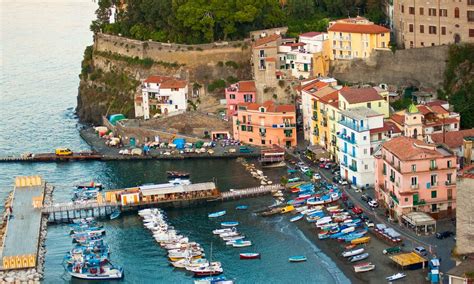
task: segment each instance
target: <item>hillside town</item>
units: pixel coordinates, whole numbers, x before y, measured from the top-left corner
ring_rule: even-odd
[[[381,0],[379,12],[364,3],[364,11],[347,9],[347,15],[333,16],[326,2],[310,15],[327,15],[320,21],[262,18],[265,13],[257,4],[227,3],[237,10],[231,17],[207,2],[179,1],[158,7],[157,1],[98,1],[97,19],[92,22],[93,42],[83,54],[76,112],[71,117],[82,140],[76,145],[89,147],[91,151],[76,152],[66,147],[56,148],[54,153],[26,153],[1,157],[3,163],[90,162],[86,173],[93,176],[100,161],[107,166],[101,180],[75,185],[72,199],[53,200],[54,187],[38,175],[15,177],[14,187],[6,201],[0,236],[0,282],[11,283],[29,276],[36,283],[43,279],[44,265],[52,265],[45,247],[53,247],[46,239],[47,224],[72,223],[67,227],[75,246],[63,259],[66,277],[104,281],[124,278],[125,268],[111,264],[109,246],[104,242],[105,228],[114,234],[110,241],[136,238],[128,250],[113,243],[115,259],[132,267],[141,261],[128,261],[123,252],[134,257],[144,245],[153,255],[153,265],[131,273],[131,282],[177,283],[189,276],[201,278],[193,283],[272,283],[274,275],[241,275],[251,267],[228,265],[234,261],[224,249],[253,247],[254,252],[238,251],[238,260],[270,261],[272,268],[284,251],[284,263],[279,263],[282,276],[291,262],[293,274],[299,274],[296,264],[308,261],[312,272],[320,268],[329,274],[313,281],[323,283],[472,283],[474,277],[474,121],[472,98],[474,34],[474,0],[440,1]],[[278,0],[260,5],[285,13],[296,13],[293,1]],[[168,11],[170,17],[158,19],[136,12],[144,10]],[[24,231],[29,237],[28,249],[18,249],[17,235]],[[180,24],[175,32],[156,27]],[[158,268],[166,276],[147,275]],[[38,172],[51,176],[55,167]],[[268,249],[262,240],[280,247]],[[53,236],[66,235],[56,227]],[[64,176],[77,178],[71,169]],[[258,196],[258,202],[243,201]],[[305,283],[310,277],[294,279]],[[423,60],[439,60],[430,65]],[[246,236],[238,230],[247,228]],[[269,255],[261,260],[261,252]]]

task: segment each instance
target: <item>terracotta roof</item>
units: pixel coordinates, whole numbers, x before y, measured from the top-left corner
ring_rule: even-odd
[[[177,89],[184,88],[185,88],[187,84],[188,83],[184,80],[170,79],[172,80],[168,80],[161,83],[160,86],[161,89],[172,89],[179,88]]]
[[[307,32],[299,35],[299,37],[312,37],[322,34],[322,32],[316,32],[312,31],[314,32]]]
[[[305,43],[299,42],[297,43],[288,43],[281,45],[284,46],[288,46],[292,47],[301,46],[307,45]]]
[[[333,90],[333,91],[321,97],[319,100],[324,103],[328,104],[335,101],[338,101],[338,91],[334,89]]]
[[[272,101],[267,101],[262,104],[254,103],[242,103],[237,106],[243,106],[247,107],[247,110],[251,110],[258,111],[260,107],[262,107],[263,106],[266,110],[266,112],[271,112],[275,113],[280,112],[295,112],[295,106],[293,105],[277,105]]]
[[[339,101],[337,100],[335,101],[329,103],[329,104],[334,107],[337,108],[339,107],[339,103],[338,105]]]
[[[261,38],[257,39],[254,44],[254,47],[256,47],[269,43],[273,41],[275,41],[280,38],[281,38],[281,35],[275,34],[274,34]]]
[[[434,105],[430,107],[433,111],[434,112],[438,114],[449,114],[449,111],[447,110],[443,107],[439,105]]]
[[[404,119],[405,121],[404,115],[400,114],[394,114],[389,118],[392,120],[396,123],[401,126],[404,126]]]
[[[302,90],[309,93],[313,93],[319,90],[328,86],[328,84],[324,82],[317,80],[303,86]]]
[[[375,101],[379,100],[383,100],[383,97],[373,88],[372,87],[368,88],[353,88],[345,87],[340,90],[340,94],[351,104],[352,104]]]
[[[423,114],[424,115],[425,115],[432,112],[432,110],[430,108],[425,105],[418,105],[417,107],[419,112]]]
[[[239,92],[256,92],[256,86],[254,81],[240,81],[238,82],[239,86]]]
[[[448,102],[443,100],[433,100],[435,101],[427,102],[426,105],[429,106],[433,106],[438,105],[436,106],[441,106],[445,104],[448,104]]]
[[[377,25],[373,24],[361,24],[341,23],[336,23],[329,27],[328,31],[339,32],[357,33],[372,34],[389,33],[390,31],[389,29],[382,26]]]
[[[392,133],[401,133],[401,129],[393,122],[389,121],[384,121],[383,126],[379,128],[374,129],[370,129],[370,132],[371,134],[376,133],[382,133],[392,131]]]
[[[408,137],[400,136],[383,143],[383,147],[390,152],[403,161],[412,160],[424,160],[432,158],[440,158],[445,156],[442,153],[436,150],[436,145],[424,143],[423,141]]]
[[[173,77],[156,75],[153,75],[148,77],[148,78],[143,81],[146,83],[153,83],[160,84],[160,88],[164,89],[179,88],[185,88],[187,84],[187,81],[174,78]]]
[[[444,143],[443,140],[443,133],[436,133],[431,135],[431,139],[436,143],[441,143],[446,145],[450,148],[457,148],[462,146],[464,137],[474,136],[474,129],[465,129],[467,130],[454,131],[446,132],[444,135]]]
[[[424,125],[427,126],[435,126],[448,125],[454,123],[458,123],[460,122],[460,118],[458,117],[453,117],[449,118],[438,118],[437,120],[431,121],[425,121]]]

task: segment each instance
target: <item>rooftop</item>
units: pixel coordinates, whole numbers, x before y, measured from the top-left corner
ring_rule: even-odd
[[[229,88],[225,89],[229,91],[246,92],[256,92],[256,86],[254,81],[248,80],[250,81],[240,81],[234,84],[232,84]]]
[[[390,131],[393,133],[401,133],[401,129],[394,123],[390,121],[384,121],[383,126],[383,127],[378,128],[374,129],[370,129],[370,132],[371,134],[376,133],[391,132]]]
[[[203,191],[216,189],[216,186],[214,182],[204,182],[206,183],[201,183],[186,185],[154,185],[140,186],[140,191],[143,196],[158,195],[168,194],[175,193],[180,193],[198,191]]]
[[[153,83],[160,84],[160,88],[164,89],[179,88],[185,88],[187,84],[187,81],[174,78],[175,77],[157,75],[153,75],[148,77],[148,78],[144,80],[144,83]]]
[[[351,118],[355,120],[361,120],[366,119],[370,117],[381,116],[383,116],[383,114],[379,114],[379,113],[373,110],[366,107],[356,107],[358,108],[354,108],[346,110],[341,111],[341,115],[342,114],[347,117]]]
[[[340,90],[340,94],[351,104],[383,100],[383,97],[373,88],[372,87],[368,88],[353,88],[345,87]]]
[[[446,274],[464,278],[467,278],[466,274],[469,273],[471,273],[471,275],[474,271],[474,260],[468,260],[470,259],[463,261],[462,263],[449,270]]]
[[[403,161],[416,160],[424,160],[432,158],[440,158],[454,156],[446,150],[442,148],[438,147],[434,144],[429,144],[422,141],[409,137],[401,136],[392,139],[388,141],[383,144],[383,148],[390,152],[401,160]]]
[[[249,110],[257,111],[261,108],[259,107],[264,107],[266,112],[279,113],[293,112],[293,114],[296,110],[294,105],[277,105],[272,101],[267,101],[262,104],[254,103],[243,103],[239,104],[239,108],[241,106],[246,107],[248,111]]]
[[[327,31],[334,32],[340,32],[357,33],[372,34],[389,33],[390,29],[375,24],[355,23],[340,22],[336,22],[336,23],[329,27]]]
[[[435,224],[436,220],[432,217],[426,213],[422,212],[414,211],[403,215],[403,219],[404,219],[411,224],[415,226],[426,225]]]
[[[323,33],[321,32],[316,32],[312,31],[314,32],[307,32],[299,35],[299,37],[314,37],[318,35],[320,35]]]
[[[273,34],[262,38],[257,39],[254,44],[254,47],[258,47],[269,43],[275,41],[280,38],[281,38],[281,35],[277,34]]]
[[[457,148],[462,146],[464,138],[467,137],[474,136],[474,129],[465,129],[467,130],[451,131],[447,132],[443,134],[444,133],[436,133],[431,135],[431,139],[436,143],[441,143],[446,145],[450,148]],[[443,138],[444,135],[444,140]]]

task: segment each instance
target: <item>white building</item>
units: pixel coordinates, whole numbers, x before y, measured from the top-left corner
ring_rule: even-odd
[[[394,123],[388,122],[384,122],[384,115],[366,107],[359,107],[348,110],[340,110],[340,119],[337,125],[337,145],[339,149],[339,159],[340,163],[341,177],[357,187],[364,187],[373,186],[375,181],[375,160],[372,155],[380,148],[381,143],[395,136],[401,135],[401,131]]]
[[[299,35],[299,42],[307,44],[305,46],[305,50],[311,53],[316,53],[321,52],[323,51],[323,47],[324,41],[328,40],[329,38],[327,33],[317,32],[309,32]]]
[[[142,82],[142,94],[135,97],[135,117],[142,117],[145,119],[156,116],[166,115],[179,112],[185,112],[187,108],[187,100],[188,88],[187,81],[165,76],[150,76]]]

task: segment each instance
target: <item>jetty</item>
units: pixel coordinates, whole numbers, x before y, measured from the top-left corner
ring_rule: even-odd
[[[42,209],[45,199],[49,199],[47,195],[47,186],[40,176],[23,176],[15,178],[15,185],[12,194],[12,199],[4,214],[5,230],[1,240],[2,244],[1,249],[1,271],[9,271],[13,270],[25,277],[29,277],[31,280],[40,278],[44,257],[42,247],[44,242],[46,226],[46,222],[43,222]]]
[[[62,203],[56,203],[42,208],[42,213],[48,216],[48,221],[55,223],[70,222],[74,219],[78,218],[95,217],[105,217],[110,215],[114,210],[118,209],[123,212],[134,211],[144,208],[158,206],[162,208],[171,207],[186,207],[205,204],[209,202],[232,200],[269,194],[283,188],[281,185],[270,185],[220,192],[217,188],[214,182],[201,183],[186,185],[169,186],[161,185],[150,185],[121,189],[112,190],[105,192],[105,196],[99,193],[96,199],[83,203],[66,202]]]

